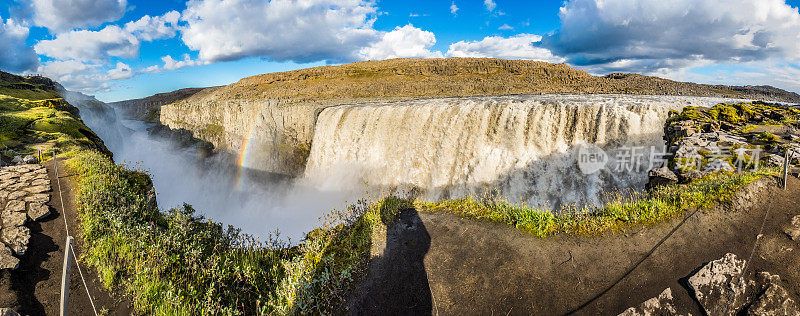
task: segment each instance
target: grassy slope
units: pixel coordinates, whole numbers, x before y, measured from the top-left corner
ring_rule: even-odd
[[[145,313],[159,315],[215,314],[292,314],[301,310],[307,313],[329,313],[343,306],[344,294],[352,280],[364,269],[373,237],[382,235],[387,223],[391,222],[402,208],[411,206],[410,202],[392,198],[356,205],[339,214],[346,223],[314,231],[302,246],[291,247],[275,242],[261,243],[231,227],[227,228],[194,215],[191,206],[161,212],[147,197],[151,186],[147,175],[112,163],[107,157],[95,151],[84,151],[69,161],[68,166],[77,173],[77,200],[83,235],[88,246],[84,259],[99,272],[105,285],[109,287],[119,287],[132,296],[136,308]]]
[[[77,110],[61,98],[34,100],[26,99],[0,94],[0,148],[5,159],[10,160],[14,156],[32,154],[45,143],[54,144],[66,151],[82,148],[90,148],[106,150],[102,142],[77,116]],[[19,96],[27,94],[23,92],[17,93],[11,93]]]
[[[360,62],[336,66],[327,66],[248,77],[230,85],[205,89],[187,98],[184,102],[221,102],[234,99],[254,99],[277,98],[291,99],[297,102],[362,98],[407,97],[425,97],[557,93],[601,93],[743,97],[800,101],[800,95],[780,90],[754,87],[737,87],[702,85],[631,74],[616,74],[602,77],[594,76],[566,65],[532,61],[473,58],[449,58],[445,59],[400,59]]]

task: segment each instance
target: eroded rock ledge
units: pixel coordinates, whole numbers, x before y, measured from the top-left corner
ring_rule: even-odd
[[[756,102],[731,104],[721,103],[709,108],[687,106],[680,112],[672,111],[665,125],[664,131],[669,161],[667,165],[650,171],[648,188],[673,183],[684,183],[721,171],[744,171],[755,170],[764,166],[782,166],[787,152],[792,156],[790,163],[796,165],[800,164],[800,108],[775,104]]]

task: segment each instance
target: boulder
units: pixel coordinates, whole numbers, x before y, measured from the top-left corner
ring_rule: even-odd
[[[784,228],[784,232],[793,240],[797,241],[800,240],[800,215],[797,215],[792,218],[789,224]]]
[[[26,208],[25,207],[25,202],[18,200],[12,200],[7,203],[5,207],[5,211],[18,212],[24,212]]]
[[[10,308],[0,308],[0,316],[19,316],[19,314],[17,312]]]
[[[784,162],[784,158],[779,156],[775,154],[768,154],[765,159],[767,164],[775,166],[782,166]]]
[[[766,272],[760,272],[757,278],[759,286],[762,290],[760,295],[755,299],[747,310],[747,315],[800,315],[800,308],[797,303],[790,295],[786,289],[781,286],[780,277]]]
[[[27,217],[26,213],[20,212],[7,211],[3,210],[1,214],[2,214],[2,223],[3,227],[8,228],[22,226],[25,224]]]
[[[28,155],[23,158],[23,162],[26,164],[33,164],[38,163],[38,161],[35,156],[31,155]]]
[[[696,273],[689,278],[688,282],[690,287],[693,291],[696,299],[701,305],[705,311],[707,315],[734,315],[747,301],[747,292],[748,284],[742,276],[746,261],[737,259],[734,254],[728,253],[723,258],[709,262]]]
[[[645,187],[649,190],[661,186],[678,183],[678,176],[666,166],[661,167],[653,169],[648,172],[649,180]]]
[[[23,226],[16,227],[4,227],[2,230],[2,238],[3,242],[7,245],[13,250],[15,254],[20,255],[24,255],[27,250],[28,245],[30,237],[30,231],[27,227]]]
[[[39,186],[33,186],[25,188],[24,190],[32,194],[41,193],[46,192],[50,190],[50,187],[48,186],[41,185]]]
[[[9,200],[16,200],[21,198],[27,195],[27,192],[23,191],[16,191],[16,188],[12,187],[11,187],[8,189],[15,190],[9,194],[7,198]]]
[[[18,259],[12,255],[12,250],[7,247],[4,244],[0,243],[0,270],[9,269],[14,270],[18,268],[19,264],[19,259]],[[0,316],[4,314],[0,311]]]
[[[21,156],[15,156],[12,160],[12,162],[11,163],[15,165],[19,165],[23,163],[23,157]]]
[[[36,194],[29,196],[25,197],[24,200],[28,202],[32,202],[45,203],[49,202],[50,198],[50,194],[45,194],[39,193],[41,194]]]
[[[35,203],[31,202],[33,203],[29,203],[27,216],[33,221],[38,221],[45,218],[51,213],[48,206],[41,203]]]
[[[50,180],[48,179],[36,179],[30,184],[33,186],[49,186],[50,184]]]
[[[661,294],[642,303],[638,306],[629,308],[618,316],[639,316],[662,315],[677,315],[677,311],[673,299],[671,288],[666,288]]]

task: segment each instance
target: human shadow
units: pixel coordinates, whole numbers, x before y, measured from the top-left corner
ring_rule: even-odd
[[[44,267],[42,263],[50,258],[53,252],[60,248],[51,237],[43,233],[43,230],[39,222],[30,222],[25,225],[30,229],[30,237],[27,251],[20,259],[20,264],[19,268],[11,273],[11,289],[16,292],[18,304],[20,305],[20,312],[24,315],[46,315],[44,304],[38,300],[35,292],[37,284],[50,278],[53,272]],[[51,221],[55,216],[52,214],[45,219],[45,221]],[[51,212],[56,211],[51,208]]]
[[[349,303],[349,314],[354,315],[431,315],[433,307],[431,290],[424,263],[424,259],[430,247],[430,236],[424,224],[417,211],[413,209],[406,209],[401,212],[397,220],[387,228],[385,248],[382,255],[372,259],[369,264],[369,274],[359,283],[357,298]]]

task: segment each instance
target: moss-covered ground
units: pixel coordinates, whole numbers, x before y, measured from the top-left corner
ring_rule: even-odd
[[[61,98],[34,100],[24,99],[0,94],[0,147],[2,155],[2,159],[8,162],[15,156],[23,156],[33,154],[42,149],[48,156],[50,152],[46,149],[56,145],[62,152],[85,148],[90,148],[106,151],[102,142],[83,122],[77,115],[77,110]]]

